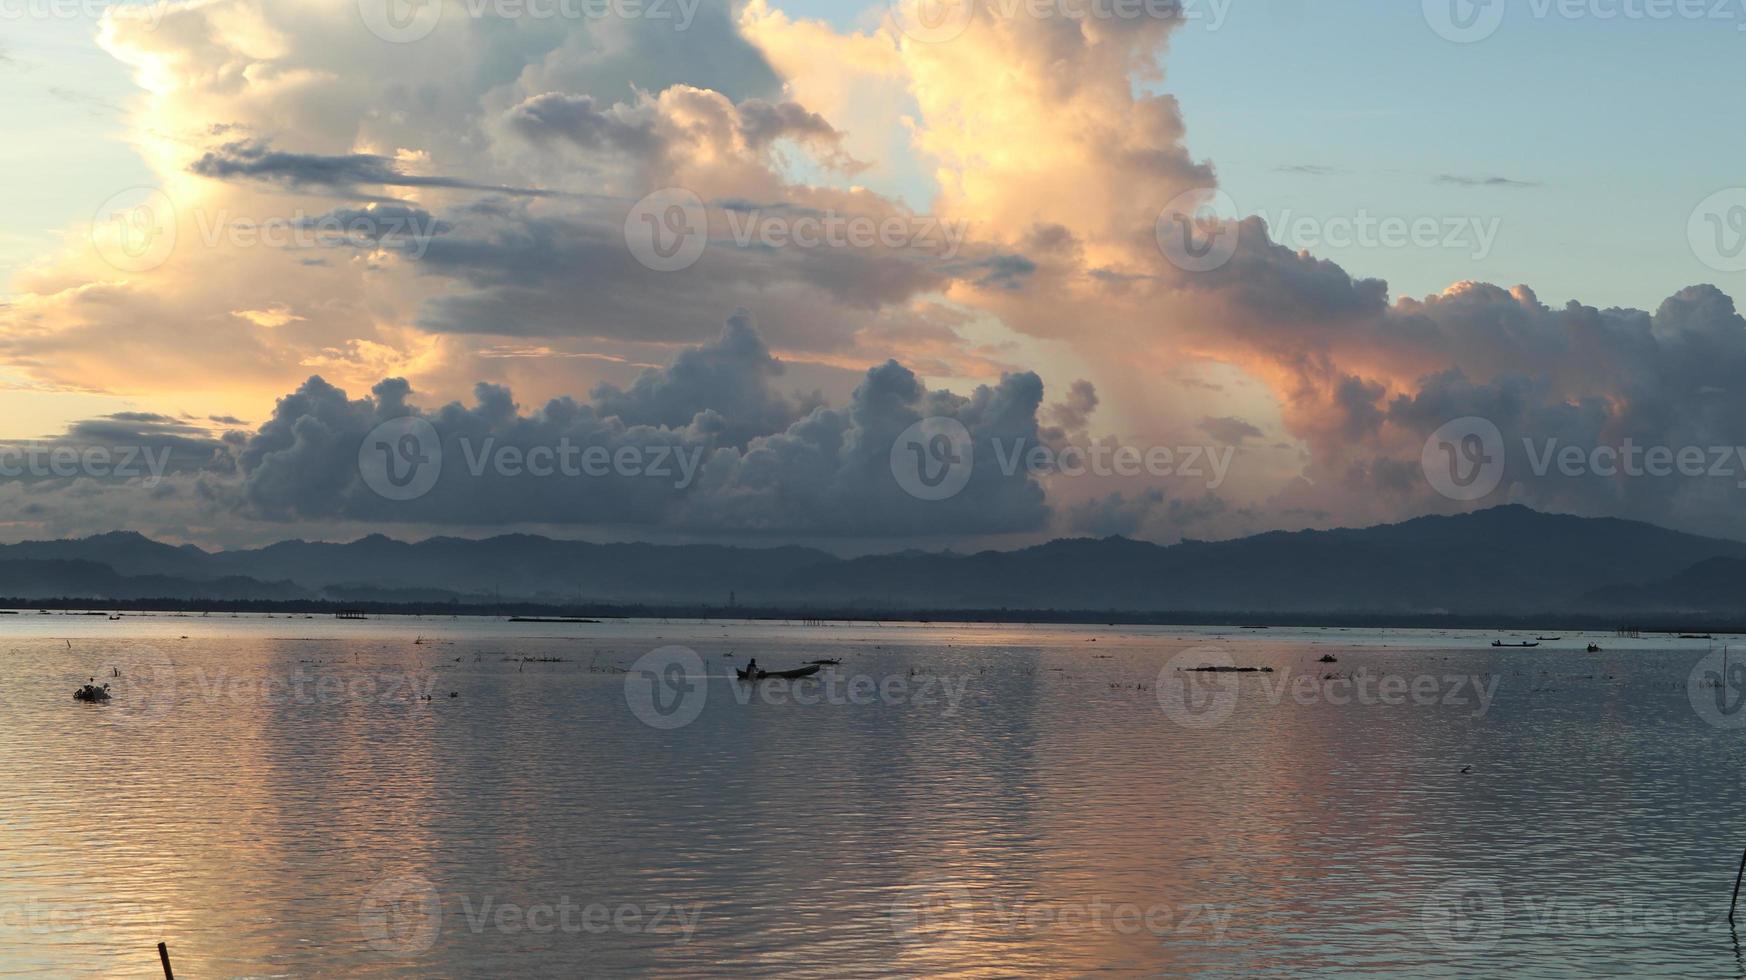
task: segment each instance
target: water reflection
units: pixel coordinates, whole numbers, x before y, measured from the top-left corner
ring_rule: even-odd
[[[1742,803],[1740,744],[1692,711],[1685,678],[1704,650],[1649,646],[1574,660],[1557,653],[1496,653],[1461,637],[1042,629],[619,625],[503,635],[503,624],[241,622],[130,624],[125,641],[23,623],[0,657],[0,818],[4,823],[0,972],[155,976],[155,942],[165,938],[185,975],[293,974],[402,975],[641,973],[704,975],[887,973],[986,976],[1099,970],[1218,976],[1363,971],[1425,975],[1746,972],[1724,916],[1740,846],[1724,819]],[[644,652],[675,641],[699,651],[708,674],[697,720],[669,731],[643,724],[627,700],[624,670]],[[1235,692],[1228,718],[1201,729],[1177,723],[1160,705],[1159,666],[1197,643],[1274,672],[1209,678]],[[842,657],[835,676],[904,681],[870,700],[750,693],[730,677],[751,650],[768,666]],[[103,707],[72,703],[73,686],[116,663],[128,679],[167,665],[170,681]],[[1328,678],[1437,678],[1435,698],[1341,700]],[[1488,701],[1452,684],[1471,677],[1496,685]],[[952,684],[957,698],[918,696],[926,679]]]

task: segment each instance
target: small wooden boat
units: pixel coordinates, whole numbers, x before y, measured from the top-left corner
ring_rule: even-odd
[[[790,670],[776,671],[757,670],[756,676],[748,676],[749,669],[735,669],[736,676],[741,680],[786,679],[796,679],[811,676],[819,672],[822,668],[816,664]]]
[[[821,659],[819,660],[809,661],[807,665],[830,666],[836,666],[842,663],[842,659]]]
[[[1540,643],[1527,641],[1512,643],[1506,643],[1498,639],[1491,644],[1493,648],[1536,648]]]
[[[1561,636],[1540,636],[1536,639],[1541,642],[1553,642],[1560,641],[1564,638]]]

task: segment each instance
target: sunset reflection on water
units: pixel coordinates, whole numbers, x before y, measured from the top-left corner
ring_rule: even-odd
[[[1621,969],[1714,975],[1737,970],[1724,916],[1739,846],[1721,818],[1742,803],[1740,742],[1694,712],[1685,681],[1704,648],[1648,640],[1593,658],[1557,651],[1490,651],[1473,636],[1344,632],[619,623],[577,628],[489,622],[133,619],[122,624],[20,616],[0,657],[0,818],[4,823],[0,972],[156,976],[156,942],[166,940],[182,975],[748,974],[1005,976],[1113,971],[1133,974],[1488,973],[1508,962],[1537,976]],[[697,720],[666,730],[645,724],[628,702],[626,668],[670,643],[696,650],[708,670]],[[1170,658],[1193,647],[1275,671],[1204,680],[1234,691],[1228,718],[1196,729],[1160,706]],[[749,693],[730,678],[752,653],[770,667],[841,657],[833,675],[886,686],[866,704]],[[1338,703],[1323,678],[1438,678],[1434,703]],[[73,703],[76,684],[118,666],[109,705]],[[1477,679],[1495,684],[1493,701],[1447,692]]]

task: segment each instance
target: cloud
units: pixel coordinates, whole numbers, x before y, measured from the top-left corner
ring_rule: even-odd
[[[1082,432],[1087,429],[1091,416],[1100,404],[1094,383],[1080,378],[1071,385],[1066,399],[1049,407],[1049,417],[1059,428],[1068,432]]]
[[[183,234],[161,267],[119,268],[88,247],[94,229],[74,228],[69,250],[21,273],[0,310],[0,354],[31,385],[106,391],[161,410],[198,391],[213,415],[252,419],[286,390],[273,417],[233,445],[240,474],[229,498],[215,470],[178,485],[177,520],[250,514],[304,522],[514,520],[780,533],[1043,533],[1062,524],[1156,535],[1312,522],[1363,523],[1461,506],[1432,493],[1417,465],[1426,437],[1455,411],[1493,417],[1509,438],[1740,445],[1746,332],[1728,297],[1709,285],[1682,290],[1653,311],[1544,306],[1530,288],[1463,282],[1429,298],[1392,297],[1385,282],[1276,243],[1260,218],[1233,219],[1234,254],[1217,270],[1188,272],[1159,249],[1158,217],[1181,194],[1220,186],[1214,163],[1194,156],[1162,62],[1175,20],[991,16],[985,4],[952,44],[922,44],[885,21],[850,30],[788,16],[762,0],[704,5],[687,32],[649,21],[447,18],[419,45],[384,45],[360,29],[352,0],[209,0],[170,6],[154,25],[118,6],[105,17],[101,41],[138,79],[128,130],[174,207]],[[879,444],[927,413],[964,419],[979,439],[1010,430],[1050,441],[1087,432],[1094,412],[1136,443],[1279,440],[1288,448],[1244,453],[1220,506],[1143,485],[1079,487],[979,476],[958,502],[918,510],[892,487]],[[417,504],[393,508],[357,483],[357,443],[377,420],[416,411],[461,436],[528,448],[565,435],[589,445],[700,450],[698,478],[684,493],[604,482],[600,500],[578,501],[526,482],[443,484]],[[1734,494],[1721,481],[1564,479],[1512,469],[1498,494],[1542,505],[1746,534]],[[706,249],[692,268],[663,274],[638,264],[624,237],[633,203],[659,187],[688,188],[704,203]],[[775,246],[744,229],[836,216],[961,232],[950,252],[918,240],[863,248]],[[241,221],[361,227],[323,252],[242,245],[202,224],[223,215]],[[1519,188],[1537,183],[1505,176],[1440,174],[1445,186]],[[918,370],[969,394],[928,390]],[[1325,176],[1335,168],[1295,163],[1282,171]],[[1043,379],[1062,399],[1043,407]]]
[[[204,154],[190,166],[191,172],[204,177],[223,180],[250,179],[277,182],[295,189],[317,188],[355,196],[368,196],[357,189],[363,186],[384,186],[414,188],[436,188],[490,192],[525,197],[549,196],[552,191],[486,184],[454,177],[405,174],[393,160],[372,154],[325,155],[276,151],[263,141],[232,142]]]
[[[1201,420],[1200,428],[1219,442],[1238,447],[1251,438],[1262,438],[1265,434],[1260,428],[1242,419],[1234,417],[1226,417],[1218,418],[1208,417]]]
[[[1062,523],[1069,532],[1101,537],[1116,536],[1176,540],[1199,525],[1229,512],[1229,504],[1211,493],[1191,498],[1169,498],[1162,489],[1152,488],[1128,493],[1118,491],[1068,507]]]
[[[506,121],[512,131],[541,146],[560,140],[582,150],[626,155],[657,171],[671,168],[670,157],[689,155],[701,145],[708,151],[752,160],[769,151],[782,138],[815,147],[828,165],[851,173],[863,167],[841,151],[841,135],[823,117],[794,102],[772,103],[762,99],[748,99],[736,105],[719,93],[679,85],[655,96],[643,92],[634,104],[620,103],[602,107],[592,96],[547,92],[525,100],[507,112]]]
[[[627,391],[604,387],[586,402],[558,398],[525,414],[504,387],[479,385],[471,406],[455,402],[426,413],[413,406],[410,386],[396,378],[379,383],[369,398],[353,399],[317,376],[286,397],[237,453],[243,507],[267,519],[338,519],[438,526],[511,524],[630,525],[705,534],[777,534],[848,537],[999,533],[1041,529],[1049,517],[1041,488],[1022,469],[1009,475],[993,464],[975,466],[962,493],[946,501],[920,500],[903,489],[892,469],[892,445],[905,430],[927,416],[957,419],[971,434],[985,460],[994,460],[994,439],[1037,439],[1036,415],[1043,389],[1035,375],[1014,375],[965,397],[927,389],[911,371],[893,362],[868,370],[846,406],[798,408],[767,387],[781,371],[747,321],[736,317],[714,343],[682,353],[668,368],[646,374]],[[404,501],[387,499],[371,488],[359,459],[371,431],[382,422],[410,415],[427,420],[441,439],[441,471],[427,495]],[[544,449],[560,471],[542,476],[520,470]],[[615,462],[593,474],[583,468],[592,456]],[[560,468],[567,454],[578,472],[565,476]],[[514,472],[497,462],[515,458]]]
[[[1435,178],[1437,183],[1456,186],[1475,187],[1529,188],[1541,186],[1540,182],[1519,180],[1501,176],[1467,175],[1443,174]]]
[[[744,310],[731,317],[716,343],[683,350],[666,369],[646,370],[626,391],[607,383],[597,387],[591,397],[598,411],[633,426],[643,425],[678,428],[691,424],[701,413],[713,413],[720,418],[718,436],[725,445],[743,446],[756,436],[780,431],[801,417],[801,407],[772,388],[772,382],[784,373],[783,363],[772,356]]]

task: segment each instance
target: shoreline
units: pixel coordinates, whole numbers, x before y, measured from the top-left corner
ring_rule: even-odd
[[[1533,615],[1516,613],[1298,612],[1280,613],[1252,612],[966,609],[906,609],[843,607],[726,606],[601,603],[557,605],[528,602],[476,604],[404,602],[338,602],[326,600],[242,600],[204,601],[165,599],[110,600],[79,597],[35,600],[0,597],[0,616],[152,614],[199,617],[238,614],[309,615],[358,621],[378,616],[473,618],[583,626],[598,625],[604,620],[648,619],[797,621],[805,625],[912,623],[916,624],[1170,626],[1251,628],[1450,629],[1529,633],[1555,631],[1619,633],[1622,628],[1644,634],[1746,634],[1746,620],[1706,614],[1652,614],[1622,618],[1603,614],[1551,613]]]

